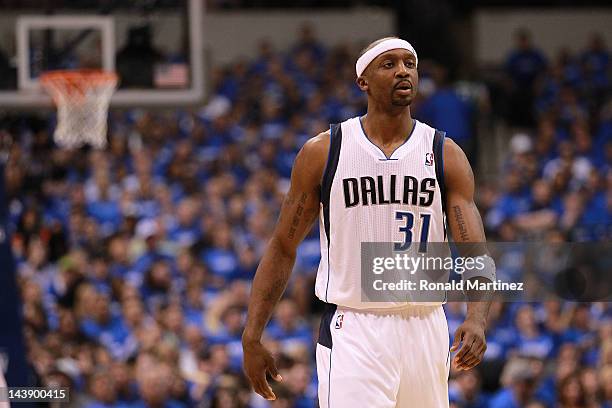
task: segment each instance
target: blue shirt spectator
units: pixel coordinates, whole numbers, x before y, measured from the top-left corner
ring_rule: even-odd
[[[607,74],[610,61],[610,56],[608,51],[606,49],[602,35],[596,34],[591,37],[587,51],[584,52],[581,59],[585,69],[594,74],[599,86],[604,86],[609,83],[608,74]]]
[[[546,59],[542,52],[534,47],[531,42],[530,34],[526,30],[521,30],[516,35],[516,49],[511,52],[507,58],[505,66],[507,72],[514,82],[517,87],[531,87],[534,81],[545,69],[547,64]]]
[[[498,392],[490,399],[489,403],[488,408],[522,408],[522,407],[517,400],[512,390],[507,388],[504,388]]]
[[[420,106],[416,114],[416,117],[435,128],[446,132],[448,136],[458,143],[460,146],[464,146],[469,139],[473,137],[472,118],[472,107],[470,103],[461,98],[453,89],[446,87],[438,90]]]

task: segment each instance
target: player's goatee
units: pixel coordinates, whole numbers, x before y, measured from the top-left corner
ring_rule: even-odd
[[[410,106],[413,99],[403,100],[392,99],[392,105],[395,106]]]

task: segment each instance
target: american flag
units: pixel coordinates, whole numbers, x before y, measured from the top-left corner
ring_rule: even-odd
[[[165,63],[163,64],[157,64],[155,67],[154,84],[156,88],[186,88],[188,85],[189,75],[187,63]]]

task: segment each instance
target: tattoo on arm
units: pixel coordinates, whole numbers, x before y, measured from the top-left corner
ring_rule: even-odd
[[[458,206],[453,206],[453,209],[455,217],[459,230],[460,238],[464,241],[468,241],[469,239],[469,235],[467,229],[467,228],[463,214],[461,208]]]
[[[272,282],[267,286],[265,288],[262,294],[262,300],[267,303],[274,304],[278,301],[284,290],[288,279],[284,276],[279,276],[276,280]]]
[[[287,238],[294,239],[296,230],[304,213],[304,206],[307,198],[307,194],[303,193],[299,200],[291,225]]]

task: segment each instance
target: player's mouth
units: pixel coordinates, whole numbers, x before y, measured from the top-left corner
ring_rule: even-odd
[[[412,89],[411,87],[409,88],[396,88],[395,91],[397,94],[402,95],[411,95],[412,93]]]
[[[402,81],[395,86],[394,89],[396,92],[402,95],[408,95],[412,93],[412,85],[410,82],[406,81]]]

